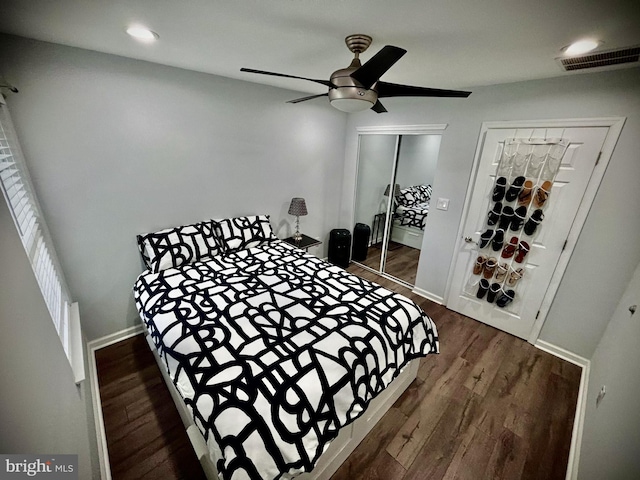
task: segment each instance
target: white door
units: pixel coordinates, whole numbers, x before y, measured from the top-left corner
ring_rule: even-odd
[[[467,214],[463,229],[463,236],[468,240],[461,243],[456,255],[447,303],[448,308],[522,338],[528,339],[538,314],[577,213],[602,149],[609,127],[578,127],[574,128],[526,129],[489,128],[485,134],[473,188],[468,199]],[[522,228],[519,232],[505,231],[504,245],[514,236],[530,245],[530,249],[522,263],[515,262],[516,255],[506,259],[501,257],[501,250],[495,252],[490,244],[482,250],[477,243],[484,231],[498,227],[487,225],[487,214],[493,207],[492,194],[500,161],[506,141],[510,139],[529,139],[538,137],[542,138],[561,137],[569,142],[544,208],[544,218],[532,235],[527,235]],[[481,276],[473,275],[474,264],[479,255],[496,258],[499,263],[507,263],[512,269],[523,268],[524,274],[514,287],[504,282],[496,282],[495,275],[488,283],[501,283],[503,291],[511,289],[515,292],[514,300],[503,308],[487,301],[487,294],[481,299],[476,298]],[[536,210],[533,204],[529,207],[527,218]],[[509,204],[503,199],[503,205],[517,206],[517,200]]]

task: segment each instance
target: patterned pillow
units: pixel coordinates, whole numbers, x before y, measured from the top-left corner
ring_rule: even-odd
[[[418,194],[419,199],[419,203],[424,203],[430,201],[430,200],[432,193],[432,186],[430,185],[418,185],[414,187],[415,190]]]
[[[215,234],[213,220],[199,223],[167,229],[152,233],[137,236],[139,250],[146,266],[154,273],[173,267],[178,267],[184,264],[213,257],[222,253],[221,243]]]
[[[251,248],[276,239],[271,226],[268,215],[261,215],[259,216],[249,216],[227,219],[214,222],[217,236],[221,239],[226,248],[226,253],[238,250]]]
[[[414,187],[407,187],[407,188],[400,190],[400,194],[396,196],[398,203],[403,206],[408,207],[412,206],[420,202],[415,193]]]

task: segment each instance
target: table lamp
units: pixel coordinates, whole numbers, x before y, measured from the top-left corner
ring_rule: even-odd
[[[308,214],[306,204],[304,198],[294,197],[291,202],[288,212],[291,215],[296,215],[296,231],[293,237],[296,242],[300,242],[302,236],[299,230],[299,216],[305,216]]]

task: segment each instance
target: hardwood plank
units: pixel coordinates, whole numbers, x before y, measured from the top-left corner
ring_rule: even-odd
[[[190,462],[193,453],[190,445],[181,445],[172,455],[168,455],[165,459],[156,465],[156,466],[138,478],[142,480],[154,480],[158,479],[169,480],[186,480],[202,478],[202,474],[200,464]]]
[[[447,396],[457,389],[471,373],[473,366],[469,362],[462,358],[457,356],[448,357],[441,354],[437,356],[428,357],[422,361],[427,362],[430,367],[429,375],[424,380],[418,379],[410,385],[408,394],[400,397],[395,405],[402,410],[405,414],[410,415],[423,403],[427,395],[432,392]]]
[[[475,364],[487,349],[494,337],[502,333],[496,329],[484,324],[480,323],[474,331],[471,337],[469,337],[466,343],[466,347],[460,356],[470,362]]]
[[[380,457],[389,455],[383,450],[385,446],[404,422],[408,418],[399,410],[392,407],[382,418],[344,463],[336,474],[332,475],[332,480],[362,478],[369,474],[369,478],[374,478],[382,472],[388,472],[388,468],[384,463],[380,465],[376,463],[380,460]],[[395,470],[399,470],[397,466],[401,467],[404,475],[404,469],[393,457],[389,457],[392,464],[391,469]],[[382,476],[378,478],[390,478]]]
[[[347,479],[352,480],[356,478],[364,480],[386,480],[394,478],[402,478],[407,471],[392,457],[387,453],[383,451],[378,458],[376,458],[369,468],[360,476],[352,477],[347,477]]]
[[[147,389],[157,387],[163,384],[164,381],[157,367],[152,365],[151,367],[146,367],[144,371],[139,372],[139,374],[131,374],[123,377],[122,382],[110,384],[101,389],[101,397],[103,406],[109,406],[114,403],[119,404],[129,404],[137,399],[146,392]],[[103,389],[106,394],[102,397]]]
[[[516,415],[513,409],[518,407],[518,400],[524,396],[520,392],[525,392],[524,401],[530,396],[540,395],[539,393],[530,390],[528,381],[533,370],[541,357],[531,357],[529,348],[523,348],[522,341],[516,339],[510,349],[506,350],[504,359],[485,396],[483,417],[477,419],[476,426],[486,434],[497,438],[502,431],[507,416]]]
[[[147,434],[152,435],[156,432],[164,432],[168,425],[175,425],[175,421],[168,422],[165,420],[169,414],[175,411],[175,406],[170,398],[166,398],[162,405],[155,406],[149,401],[145,402],[146,408],[146,412],[131,420],[129,420],[124,424],[116,426],[112,426],[106,431],[113,449],[117,448],[122,440],[124,443],[124,448],[127,449],[126,443],[136,440],[136,436],[143,434]]]
[[[444,413],[433,432],[426,441],[402,480],[422,480],[426,478],[439,479],[443,478],[464,438],[472,424],[473,419],[477,414],[481,397],[480,397],[462,387],[458,392],[458,398],[450,400]]]
[[[528,451],[523,440],[505,427],[500,434],[492,452],[485,470],[483,478],[495,480],[508,480],[521,478],[523,468],[527,457]]]
[[[128,395],[133,399],[139,395],[134,390],[142,388],[143,385],[156,385],[163,381],[162,377],[157,377],[160,373],[156,364],[153,364],[127,371],[121,374],[117,381],[112,381],[108,383],[100,385],[101,397],[104,403],[108,404],[113,399],[120,399],[122,395]]]
[[[464,437],[451,462],[443,477],[443,480],[478,480],[478,473],[485,470],[492,454],[496,441],[471,425]]]
[[[405,468],[409,468],[420,453],[424,445],[433,433],[436,427],[450,406],[450,399],[441,395],[433,394],[422,405],[426,408],[418,408],[414,413],[402,426],[389,442],[385,450]]]
[[[413,285],[415,282],[420,253],[419,249],[400,244],[394,242],[392,248],[387,252],[387,256],[384,268],[385,273]],[[369,247],[366,259],[358,263],[360,263],[367,266],[375,270],[379,270],[380,266],[381,250],[379,247]]]
[[[153,358],[143,357],[136,354],[136,352],[147,345],[142,335],[137,335],[127,341],[119,342],[106,348],[96,351],[96,362],[100,367],[98,370],[98,378],[101,387],[110,384],[130,372],[141,370],[155,363]]]
[[[126,457],[124,461],[120,462],[120,468],[114,472],[113,478],[133,479],[140,478],[158,467],[175,454],[184,444],[178,436],[183,425],[175,425],[174,427],[166,431],[166,434],[155,438],[139,450]],[[170,473],[163,468],[163,475],[167,475]]]
[[[140,335],[100,350],[96,358],[98,373],[101,379],[100,390],[109,459],[114,480],[139,478],[188,479],[204,479],[204,474],[197,459],[154,358],[143,336]]]
[[[439,317],[437,327],[440,338],[445,340],[441,342],[441,354],[428,356],[422,359],[418,373],[418,378],[396,402],[396,406],[402,410],[405,414],[410,415],[425,396],[443,376],[459,356],[469,340],[470,330],[468,324],[466,330],[464,324],[452,312],[447,310],[448,313]]]
[[[575,383],[579,384],[581,378],[582,372],[582,368],[576,365],[563,360],[559,358],[553,358],[552,374],[553,373],[560,376],[570,381],[572,384]]]
[[[480,357],[475,363],[470,376],[467,379],[464,385],[475,393],[484,397],[487,393],[496,376],[505,357],[505,353],[510,349],[515,338],[502,332],[500,332],[493,337],[482,353]]]
[[[551,374],[548,379],[546,391],[544,395],[545,399],[556,398],[563,398],[568,401],[558,403],[554,408],[547,408],[540,411],[536,423],[534,423],[530,437],[529,452],[523,471],[522,479],[536,478],[559,479],[565,479],[569,448],[566,440],[571,438],[566,432],[573,427],[573,417],[575,413],[575,404],[571,401],[575,390],[566,380],[556,374]]]
[[[524,376],[514,390],[511,399],[511,406],[505,418],[504,425],[525,440],[529,440],[531,433],[535,431],[535,423],[540,421],[548,407],[544,393],[547,387],[547,382],[551,372],[551,363],[549,358],[544,355],[534,355],[527,364],[524,372]],[[532,396],[531,391],[540,393]]]

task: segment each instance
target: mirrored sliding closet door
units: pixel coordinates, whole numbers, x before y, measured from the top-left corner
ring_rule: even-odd
[[[410,285],[414,285],[431,199],[432,186],[436,168],[441,138],[441,134],[404,134],[368,133],[359,135],[358,168],[355,197],[355,213],[354,242],[364,238],[359,232],[369,232],[368,248],[354,251],[353,261]]]

